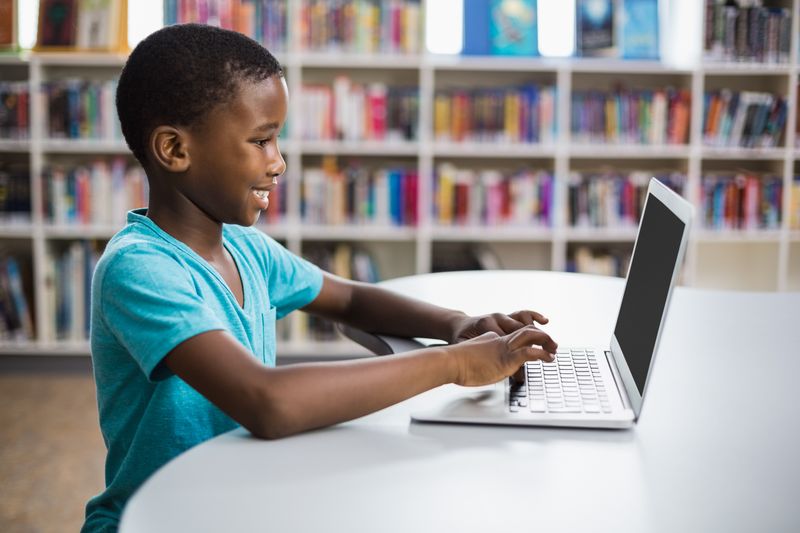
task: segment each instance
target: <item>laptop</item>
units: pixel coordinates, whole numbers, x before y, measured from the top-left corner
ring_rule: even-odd
[[[442,403],[431,410],[411,413],[415,421],[510,425],[615,428],[631,427],[639,417],[673,288],[679,272],[687,244],[693,209],[689,202],[653,178],[649,184],[615,327],[608,346],[560,348],[553,363],[534,361],[525,364],[525,382],[519,383],[510,379],[484,387],[447,387],[441,398]],[[380,355],[419,348],[420,344],[410,339],[371,335],[343,326],[345,335]]]
[[[560,347],[553,363],[537,361],[525,363],[525,382],[519,383],[509,379],[491,386],[475,388],[452,387],[452,396],[444,398],[442,404],[431,410],[411,413],[416,421],[514,425],[619,428],[631,427],[639,417],[671,296],[686,249],[693,209],[689,202],[653,178],[649,185],[615,327],[608,346],[586,347]]]

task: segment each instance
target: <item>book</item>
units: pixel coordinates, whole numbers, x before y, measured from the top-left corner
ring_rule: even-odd
[[[615,25],[614,0],[576,0],[576,55],[583,56],[613,55],[615,51]]]
[[[39,11],[37,40],[36,49],[48,48],[71,48],[75,46],[77,23],[78,0],[40,0]]]
[[[492,51],[490,38],[489,21],[489,15],[490,11],[489,0],[464,0],[463,5],[463,23],[462,32],[463,38],[461,55],[489,55]]]
[[[0,50],[16,49],[17,45],[17,0],[0,0]]]
[[[621,56],[626,59],[658,59],[660,55],[659,48],[659,23],[658,0],[624,0],[622,5],[621,42]]]
[[[536,0],[491,0],[488,20],[491,51],[492,55],[533,56],[538,55],[537,12]]]
[[[122,4],[121,0],[79,0],[78,7],[76,38],[76,47],[81,49],[110,51],[120,48],[120,39],[119,30],[121,26]]]

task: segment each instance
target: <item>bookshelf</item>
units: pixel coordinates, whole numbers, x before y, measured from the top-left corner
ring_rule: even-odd
[[[684,286],[773,291],[800,291],[800,224],[792,225],[793,194],[800,194],[794,178],[800,174],[800,150],[796,133],[800,0],[785,0],[774,4],[791,9],[791,52],[788,64],[700,60],[693,67],[671,67],[658,61],[574,58],[464,57],[339,51],[335,53],[303,49],[299,33],[292,31],[301,15],[299,2],[289,2],[288,45],[276,54],[285,67],[290,94],[299,96],[306,85],[329,86],[343,73],[354,83],[409,87],[418,89],[417,128],[413,139],[333,140],[305,138],[301,126],[305,110],[299,97],[290,98],[289,126],[281,145],[288,165],[284,191],[285,212],[258,226],[300,255],[344,243],[370,252],[383,279],[457,267],[456,259],[465,254],[468,260],[509,269],[564,269],[594,253],[609,251],[623,259],[632,247],[636,230],[628,227],[572,227],[568,221],[569,176],[612,169],[622,174],[639,171],[679,173],[685,177],[682,194],[696,206],[698,214],[682,276]],[[370,169],[399,166],[418,175],[416,224],[376,223],[370,225],[305,223],[301,210],[305,170],[320,167],[333,155],[341,168],[353,161]],[[527,83],[554,87],[553,113],[557,127],[551,137],[534,144],[518,142],[494,144],[469,140],[458,142],[435,137],[435,103],[437,92],[477,87],[495,89]],[[435,212],[437,171],[444,163],[465,169],[510,172],[524,168],[553,175],[551,226],[511,224],[439,224]],[[583,90],[610,91],[621,85],[629,89],[653,91],[670,87],[689,95],[688,127],[683,141],[636,145],[629,142],[592,143],[571,133],[572,95]],[[88,345],[82,340],[57,340],[41,334],[52,329],[43,310],[48,309],[49,258],[70,248],[72,243],[86,238],[100,247],[119,227],[108,224],[53,224],[38,207],[27,221],[1,222],[0,251],[20,257],[31,269],[23,278],[38,336],[28,341],[0,340],[0,354],[88,354]],[[708,145],[704,140],[704,94],[723,89],[770,92],[785,97],[788,117],[778,146],[747,148]],[[52,139],[47,136],[47,108],[43,98],[30,98],[30,137],[21,139],[0,138],[0,162],[23,164],[30,172],[31,206],[43,206],[44,170],[55,163],[70,166],[117,158],[136,164],[121,139]],[[783,214],[777,226],[766,229],[709,229],[700,223],[704,176],[741,171],[778,177],[783,189],[779,201]],[[26,82],[33,93],[50,82],[78,78],[96,81],[113,81],[124,63],[125,55],[82,53],[25,53],[0,57],[0,80]],[[281,325],[283,338],[279,345],[279,357],[368,355],[348,342],[318,342],[309,336],[303,321],[296,317]],[[609,265],[599,261],[598,270]]]

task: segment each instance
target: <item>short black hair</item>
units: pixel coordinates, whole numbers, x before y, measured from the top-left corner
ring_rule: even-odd
[[[116,94],[116,105],[123,135],[130,149],[142,165],[146,165],[146,148],[150,132],[159,125],[191,126],[202,120],[210,110],[220,104],[229,102],[235,94],[239,83],[243,81],[263,81],[274,75],[283,76],[283,70],[273,55],[257,42],[239,33],[201,24],[179,24],[165,27],[151,34],[137,45],[130,55],[121,73]]]

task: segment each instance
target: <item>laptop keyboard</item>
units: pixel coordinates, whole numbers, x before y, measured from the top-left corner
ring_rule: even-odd
[[[551,363],[539,361],[527,362],[525,366],[526,380],[521,385],[512,381],[509,398],[509,408],[511,412],[529,411],[536,413],[611,413],[611,408],[608,393],[604,384],[594,351],[585,349],[557,350],[555,361]]]

